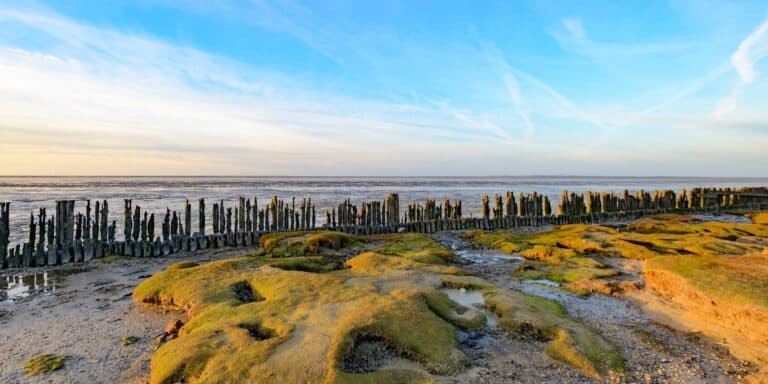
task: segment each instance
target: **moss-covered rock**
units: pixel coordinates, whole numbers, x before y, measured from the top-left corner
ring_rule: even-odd
[[[28,375],[40,375],[65,368],[65,362],[70,358],[69,356],[50,354],[44,354],[35,357],[29,360],[25,364],[25,373]]]
[[[422,263],[446,265],[450,262],[458,263],[463,261],[452,250],[434,239],[426,235],[417,233],[407,233],[403,234],[393,234],[373,237],[378,240],[383,240],[388,243],[375,251],[379,253],[387,255],[403,257],[408,258]]]
[[[303,231],[299,232],[282,232],[267,234],[260,237],[259,242],[260,248],[267,254],[273,257],[288,257],[313,255],[334,254],[343,248],[353,248],[362,246],[363,242],[359,238],[345,233],[330,231],[320,231],[316,232]]]
[[[319,258],[301,258],[279,259],[249,257],[220,261],[189,268],[170,268],[147,279],[134,291],[134,299],[139,302],[183,309],[192,317],[181,329],[178,337],[161,346],[152,359],[151,383],[169,383],[183,379],[189,382],[343,382],[351,380],[381,380],[398,378],[411,382],[426,382],[422,373],[410,370],[385,370],[363,373],[345,372],[342,365],[357,334],[364,333],[380,337],[401,354],[421,366],[427,372],[445,374],[462,370],[471,363],[458,347],[456,327],[477,328],[485,319],[479,311],[457,305],[439,291],[442,277],[457,271],[454,267],[421,263],[404,258],[368,252],[349,260],[345,269],[326,270]],[[247,284],[250,294],[260,299],[245,302],[232,286]]]

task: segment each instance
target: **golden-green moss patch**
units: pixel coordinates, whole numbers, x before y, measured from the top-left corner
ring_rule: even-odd
[[[214,262],[191,268],[170,268],[147,279],[134,291],[134,299],[139,302],[185,309],[192,318],[181,329],[178,337],[161,346],[152,358],[151,383],[190,382],[342,382],[361,379],[376,381],[400,377],[412,382],[426,382],[419,371],[387,369],[364,373],[345,372],[341,363],[350,352],[350,345],[358,333],[377,335],[428,372],[446,374],[463,370],[471,363],[459,348],[455,327],[476,328],[486,321],[480,311],[462,307],[437,290],[441,277],[460,272],[454,267],[421,263],[410,259],[367,252],[347,261],[348,269],[327,268],[326,257],[303,257],[280,259],[264,257],[246,257]],[[230,286],[244,283],[260,299],[245,303]]]
[[[345,233],[330,231],[322,231],[316,232],[303,231],[299,232],[282,232],[267,234],[260,237],[259,242],[260,248],[269,255],[275,257],[287,257],[313,255],[317,255],[327,253],[333,253],[344,248],[358,247],[362,246],[362,242],[359,238]]]
[[[754,254],[745,256],[721,256],[707,255],[665,256],[654,258],[646,262],[644,269],[649,272],[660,270],[673,273],[683,278],[696,288],[727,303],[758,306],[768,310],[768,255],[760,254]]]
[[[754,224],[768,225],[768,212],[756,212],[748,214],[748,217],[752,220]]]
[[[376,237],[379,239],[387,241],[386,245],[376,250],[377,252],[382,254],[403,257],[424,263],[435,264],[446,264],[449,262],[461,262],[462,260],[450,249],[427,235],[416,233],[407,233],[405,234],[394,234]]]
[[[38,375],[62,369],[65,367],[65,362],[71,357],[62,355],[48,354],[44,354],[35,357],[29,360],[25,363],[25,373],[28,375]]]
[[[136,336],[126,336],[121,339],[121,345],[124,346],[128,346],[136,343],[140,339]]]
[[[657,215],[628,225],[621,231],[603,226],[578,224],[558,226],[549,231],[534,233],[521,233],[514,231],[499,231],[486,233],[481,231],[470,232],[464,237],[470,240],[509,253],[518,253],[525,258],[541,260],[553,264],[561,263],[563,259],[579,256],[591,256],[595,255],[620,257],[643,260],[661,255],[714,255],[759,253],[764,248],[753,240],[768,237],[768,226],[755,224],[739,224],[720,222],[698,222],[689,217],[676,215],[664,216]]]

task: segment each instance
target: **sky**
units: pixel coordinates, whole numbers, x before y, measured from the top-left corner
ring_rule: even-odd
[[[768,3],[761,1],[473,1],[240,1],[220,0],[52,1],[0,0],[0,175],[369,175],[373,176],[470,175],[729,176],[768,177]]]

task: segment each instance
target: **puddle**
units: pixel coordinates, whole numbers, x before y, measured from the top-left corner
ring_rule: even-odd
[[[451,300],[465,307],[479,309],[486,317],[486,327],[496,327],[498,324],[498,320],[496,316],[485,308],[485,301],[483,295],[476,291],[463,289],[449,289],[448,288],[440,290],[446,293]]]
[[[16,275],[0,278],[0,302],[12,302],[29,296],[36,293],[55,292],[57,285],[55,279],[49,277],[47,272],[30,275]]]
[[[491,264],[506,261],[520,261],[525,260],[520,256],[507,254],[493,250],[457,250],[456,254],[465,259],[480,264]]]
[[[539,284],[551,287],[560,287],[560,283],[555,282],[547,279],[533,279],[529,280],[526,280],[531,283]]]
[[[474,263],[485,264],[497,263],[501,261],[520,261],[524,260],[521,256],[505,254],[497,250],[468,247],[469,243],[460,239],[450,238],[439,238],[439,240],[450,248],[459,256]]]
[[[447,294],[450,299],[457,303],[470,308],[478,306],[483,306],[485,302],[482,294],[476,291],[471,290],[467,290],[463,288],[459,289],[451,288],[442,289],[442,291]]]
[[[753,224],[752,220],[747,216],[728,214],[707,214],[705,215],[693,215],[693,217],[699,220],[706,222],[724,222],[734,224]]]
[[[36,294],[49,294],[54,292],[60,287],[64,277],[89,270],[86,267],[82,269],[72,269],[57,271],[47,271],[31,274],[20,274],[0,277],[0,303],[12,302],[20,300]]]

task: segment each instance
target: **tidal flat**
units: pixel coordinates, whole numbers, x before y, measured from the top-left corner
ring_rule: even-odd
[[[444,231],[429,235],[415,233],[359,236],[327,231],[284,232],[262,236],[252,247],[197,251],[150,259],[121,258],[31,270],[28,274],[45,274],[31,279],[22,271],[4,271],[2,277],[16,289],[0,303],[0,343],[7,358],[0,360],[0,381],[25,383],[116,382],[138,383],[281,382],[369,383],[650,382],[763,382],[766,378],[768,347],[768,225],[762,212],[733,218],[659,215],[611,226],[579,224],[499,231]],[[55,368],[29,372],[30,364],[50,361]]]

